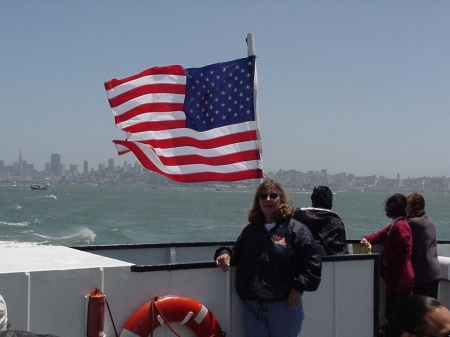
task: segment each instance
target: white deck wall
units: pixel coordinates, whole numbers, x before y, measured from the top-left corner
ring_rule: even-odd
[[[142,255],[135,249],[131,255],[124,251],[120,253],[123,261],[64,247],[0,248],[0,292],[7,303],[11,329],[53,334],[62,337],[85,337],[85,326],[86,308],[85,295],[97,286],[106,294],[118,331],[137,308],[154,297],[174,294],[193,298],[201,302],[214,313],[228,337],[243,337],[239,300],[234,291],[234,268],[228,273],[224,273],[210,263],[195,263],[195,269],[177,269],[177,257],[192,261],[186,254],[199,254],[188,249],[166,249],[152,252],[148,250]],[[358,259],[353,260],[324,261],[322,282],[318,291],[304,294],[305,320],[301,336],[351,336],[368,337],[373,336],[374,310],[374,259]],[[131,272],[130,267],[138,259],[141,265],[149,255],[154,257],[159,255],[170,260],[165,271],[162,265],[159,271]],[[105,313],[105,332],[108,337],[115,336],[109,316]],[[160,335],[173,336],[161,330]],[[212,247],[206,256],[211,256]],[[199,256],[200,261],[206,258]]]

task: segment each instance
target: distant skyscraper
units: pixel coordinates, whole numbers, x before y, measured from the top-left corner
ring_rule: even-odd
[[[108,170],[112,172],[114,171],[114,159],[112,158],[111,157],[108,161]]]
[[[61,155],[57,154],[52,154],[51,157],[51,175],[56,176],[60,176],[62,175],[61,168]]]
[[[18,168],[17,175],[22,178],[24,175],[24,169],[23,165],[24,166],[21,154],[21,150],[19,154],[18,164]]]
[[[78,169],[78,165],[72,164],[71,163],[70,168],[69,170],[71,175],[73,176],[77,176],[79,173]]]
[[[83,173],[86,173],[84,174],[88,173],[88,161],[84,161],[84,164]]]
[[[139,176],[141,176],[143,172],[143,166],[139,164],[136,162],[137,166],[137,170],[136,171]]]

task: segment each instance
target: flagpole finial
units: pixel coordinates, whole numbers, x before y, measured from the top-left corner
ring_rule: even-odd
[[[248,56],[256,55],[255,50],[254,42],[253,38],[253,34],[248,32],[246,40],[248,48]]]

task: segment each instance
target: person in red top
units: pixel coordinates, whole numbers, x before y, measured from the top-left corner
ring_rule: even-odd
[[[386,285],[386,296],[385,317],[388,321],[392,319],[393,311],[400,300],[406,295],[410,295],[414,284],[414,273],[411,260],[412,252],[412,235],[410,227],[406,219],[407,203],[406,197],[402,194],[398,193],[388,198],[385,202],[385,212],[387,217],[392,219],[392,222],[385,228],[379,231],[363,237],[361,241],[362,246],[370,249],[372,244],[379,244],[383,245],[383,249],[381,253],[381,274],[385,281]]]

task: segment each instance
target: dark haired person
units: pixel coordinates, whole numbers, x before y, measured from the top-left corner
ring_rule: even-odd
[[[411,229],[413,239],[412,264],[415,275],[415,282],[413,290],[413,294],[424,295],[437,298],[439,281],[441,277],[441,268],[438,260],[437,251],[436,226],[434,221],[425,214],[425,201],[422,195],[417,192],[407,196],[407,220]]]
[[[311,195],[312,206],[304,208],[297,208],[294,214],[294,218],[298,220],[309,228],[318,246],[321,255],[333,255],[348,254],[348,250],[346,242],[346,236],[344,224],[342,220],[337,213],[331,211],[333,200],[333,195],[328,186],[315,186]]]
[[[392,320],[388,325],[387,331],[384,336],[389,337],[446,337],[450,336],[450,311],[440,302],[434,298],[425,296],[415,295],[405,297],[400,301]]]
[[[249,224],[244,228],[233,247],[222,247],[217,250],[214,257],[217,265],[224,271],[228,271],[230,263],[236,266],[236,290],[243,304],[243,311],[244,333],[246,337],[297,337],[300,332],[304,317],[302,297],[304,291],[316,291],[321,281],[321,258],[314,240],[310,232],[306,226],[292,218],[293,210],[285,192],[279,183],[269,179],[260,184],[253,198],[253,204],[247,215]]]
[[[402,194],[398,193],[388,198],[385,202],[385,215],[393,221],[389,225],[380,231],[364,236],[361,241],[361,245],[370,249],[372,244],[379,244],[383,245],[383,249],[381,253],[381,274],[385,281],[386,285],[386,298],[385,317],[389,322],[392,318],[393,310],[399,301],[406,295],[410,295],[414,284],[414,273],[411,260],[412,250],[412,237],[411,230],[406,219],[406,210],[407,204],[406,197]]]

